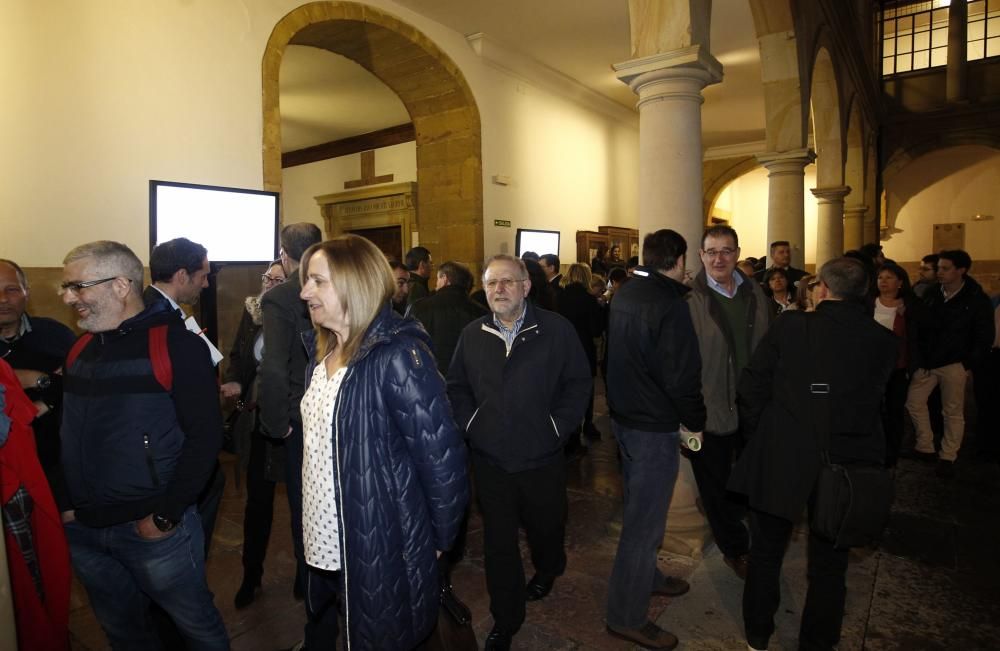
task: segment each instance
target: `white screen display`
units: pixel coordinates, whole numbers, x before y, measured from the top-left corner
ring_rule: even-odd
[[[553,254],[559,256],[559,241],[560,235],[558,232],[542,231],[534,231],[522,229],[519,234],[519,246],[516,254],[519,258],[525,251],[532,251],[540,255]]]
[[[155,244],[161,243],[178,237],[185,237],[204,246],[211,262],[263,262],[275,259],[276,206],[277,198],[274,194],[260,194],[221,189],[154,184],[150,186],[155,198]]]

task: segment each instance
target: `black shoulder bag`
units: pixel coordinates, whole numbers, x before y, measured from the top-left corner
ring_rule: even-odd
[[[879,541],[888,522],[894,495],[892,477],[883,464],[861,462],[837,464],[830,461],[830,409],[829,396],[832,388],[829,383],[812,381],[808,387],[811,403],[808,413],[821,449],[822,465],[814,490],[810,519],[810,531],[833,543],[839,549],[872,545]],[[805,315],[807,350],[815,351],[821,357],[826,349],[821,342],[812,341],[809,323],[811,315]],[[810,380],[821,380],[815,377],[815,366],[810,369]]]

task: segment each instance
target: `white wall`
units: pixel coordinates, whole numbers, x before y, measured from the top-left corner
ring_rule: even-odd
[[[981,146],[962,146],[940,150],[919,158],[885,181],[887,222],[896,229],[882,245],[886,256],[899,261],[915,261],[933,251],[933,224],[961,223],[965,224],[965,248],[973,260],[998,260],[1000,254],[1000,152]],[[971,219],[977,214],[993,216],[993,220],[977,222]]]
[[[283,169],[284,217],[286,223],[310,221],[324,228],[324,221],[314,197],[344,191],[344,182],[360,178],[360,153]],[[375,175],[393,174],[394,178],[389,184],[416,181],[416,149],[414,141],[375,150]],[[375,185],[366,187],[379,187]]]
[[[0,233],[0,257],[13,257],[26,266],[58,266],[67,250],[82,242],[103,238],[122,240],[145,259],[148,246],[148,179],[158,179],[252,188],[261,188],[261,61],[266,41],[278,20],[301,3],[294,0],[160,0],[156,2],[13,0],[0,4],[0,83],[5,97],[0,122],[5,144],[0,150]],[[562,257],[568,261],[575,256],[575,231],[603,224],[636,225],[637,129],[633,120],[622,121],[572,102],[483,62],[462,35],[386,0],[371,0],[368,4],[387,10],[422,31],[454,60],[468,80],[479,105],[483,128],[484,211],[486,252],[511,247],[517,226],[559,228],[563,233]],[[312,198],[311,181],[298,178],[308,196],[286,197],[297,213]],[[492,174],[508,174],[514,182],[506,188],[489,183]],[[510,219],[512,229],[494,229],[493,219]]]
[[[759,257],[768,255],[767,226],[768,191],[768,177],[767,170],[761,167],[753,170],[737,178],[724,188],[716,201],[716,205],[732,213],[730,224],[736,230],[740,239],[741,257]],[[816,164],[811,164],[805,168],[804,186],[805,190],[805,264],[815,264],[816,242],[817,202],[809,190],[816,187]]]

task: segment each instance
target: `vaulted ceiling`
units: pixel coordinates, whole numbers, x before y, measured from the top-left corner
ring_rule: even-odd
[[[448,0],[396,0],[400,4],[464,35],[481,33],[625,107],[634,109],[635,94],[614,75],[611,65],[628,59],[630,50],[627,4],[624,0]],[[303,46],[289,46],[283,61],[281,75],[282,148],[288,151],[378,130],[410,121],[401,102],[386,86],[356,63],[327,51]],[[708,147],[756,142],[764,138],[764,111],[759,55],[748,0],[713,0],[711,51],[724,66],[724,82],[704,89],[703,144]]]

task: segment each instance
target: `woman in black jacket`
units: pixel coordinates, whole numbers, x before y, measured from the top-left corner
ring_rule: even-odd
[[[253,602],[261,584],[264,561],[272,524],[275,485],[284,475],[283,450],[275,440],[263,436],[259,429],[256,416],[257,372],[263,351],[260,299],[264,292],[284,282],[285,276],[280,260],[274,260],[261,277],[261,295],[245,297],[245,307],[229,357],[229,362],[220,391],[223,398],[238,399],[233,429],[238,462],[246,471],[247,496],[244,517],[242,562],[244,570],[243,581],[233,600],[237,609],[245,608]]]
[[[604,330],[604,317],[602,309],[597,299],[590,290],[591,282],[591,271],[585,264],[573,263],[561,280],[562,291],[559,298],[558,312],[573,324],[589,362],[592,377],[596,377],[597,365],[597,354],[595,338],[600,337]],[[594,392],[592,387],[590,400],[585,414],[583,430],[585,435],[592,439],[600,439],[600,433],[593,424],[593,414]]]

